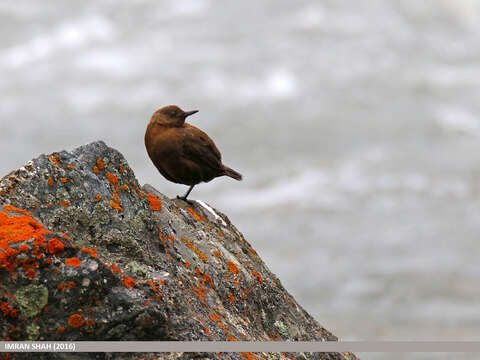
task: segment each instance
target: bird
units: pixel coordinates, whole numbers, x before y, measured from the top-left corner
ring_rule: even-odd
[[[146,129],[144,140],[148,156],[161,174],[169,181],[190,186],[184,196],[176,197],[191,204],[187,199],[194,186],[202,182],[208,182],[217,177],[227,176],[239,181],[243,178],[241,174],[222,163],[221,154],[213,141],[205,132],[190,124],[185,122],[186,118],[198,112],[198,110],[186,111],[175,105],[167,105],[154,112]]]

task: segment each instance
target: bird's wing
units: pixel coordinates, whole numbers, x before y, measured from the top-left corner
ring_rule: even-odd
[[[184,157],[202,166],[214,169],[221,169],[221,155],[214,143],[204,132],[197,128],[190,125],[185,128],[183,140],[183,148],[182,148]]]

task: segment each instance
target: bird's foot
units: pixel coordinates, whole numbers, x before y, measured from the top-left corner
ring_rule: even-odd
[[[181,196],[177,195],[177,199],[180,199],[186,202],[192,206],[194,205],[192,201],[187,200],[187,198],[190,193],[195,185],[191,185],[190,187],[184,196],[180,197]]]
[[[186,196],[181,196],[177,195],[177,199],[183,200],[184,201],[190,205],[192,206],[195,204],[192,201],[188,200],[187,200]]]

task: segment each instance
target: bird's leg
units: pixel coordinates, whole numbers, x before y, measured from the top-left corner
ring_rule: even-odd
[[[191,185],[190,187],[184,196],[181,197],[177,195],[177,198],[187,202],[188,203],[192,205],[193,205],[192,202],[188,201],[187,198],[190,193],[195,185]]]

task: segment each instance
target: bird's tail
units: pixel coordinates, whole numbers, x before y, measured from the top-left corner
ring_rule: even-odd
[[[241,181],[242,179],[242,175],[238,172],[224,165],[223,166],[224,174],[236,180]]]

